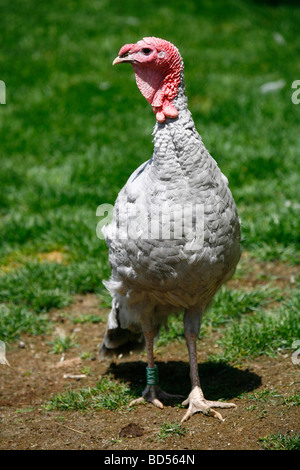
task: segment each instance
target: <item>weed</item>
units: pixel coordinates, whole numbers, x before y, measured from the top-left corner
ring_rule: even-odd
[[[78,345],[74,342],[73,337],[69,336],[56,336],[53,341],[52,341],[48,343],[51,347],[51,348],[50,352],[54,354],[59,354],[63,353],[72,348],[77,346]]]
[[[127,385],[113,380],[109,377],[103,377],[96,387],[90,388],[85,388],[77,390],[71,390],[71,389],[64,393],[55,395],[45,406],[47,410],[52,410],[56,409],[61,410],[77,410],[86,411],[93,410],[95,411],[104,409],[113,410],[121,409],[128,404],[132,396]]]
[[[259,439],[259,441],[262,445],[264,449],[269,450],[300,450],[300,435],[295,433],[293,434],[281,434],[273,434]]]
[[[173,423],[164,423],[160,428],[160,430],[157,436],[159,440],[163,440],[170,437],[181,437],[185,435],[186,435],[187,431],[182,425],[175,422],[171,422]]]

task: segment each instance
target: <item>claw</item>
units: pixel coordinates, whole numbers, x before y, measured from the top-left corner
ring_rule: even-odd
[[[181,421],[181,423],[182,423],[188,420],[191,416],[197,412],[202,412],[207,415],[210,415],[220,420],[220,421],[224,421],[224,420],[221,414],[218,412],[210,408],[207,408],[207,410],[204,406],[203,409],[198,409],[194,410],[191,408],[193,407],[189,408],[184,416]]]
[[[195,387],[191,392],[188,398],[183,401],[182,405],[189,405],[189,407],[181,422],[187,421],[192,415],[198,412],[201,412],[207,415],[210,415],[220,420],[220,421],[224,421],[224,420],[221,414],[213,409],[212,407],[227,408],[232,408],[237,406],[232,403],[227,403],[216,401],[209,401],[204,398],[200,387]]]
[[[140,398],[132,400],[129,404],[129,407],[131,407],[131,406],[145,402],[145,401],[144,397],[140,397]]]
[[[182,397],[183,396],[169,394],[163,391],[159,386],[155,385],[147,385],[147,386],[142,395],[140,398],[132,400],[129,404],[129,406],[136,405],[141,403],[145,403],[146,401],[150,402],[162,410],[164,407],[163,403],[158,399],[164,400],[168,400],[181,399]]]
[[[153,399],[152,402],[155,406],[161,409],[165,408],[164,407],[162,403],[162,402],[157,399]]]

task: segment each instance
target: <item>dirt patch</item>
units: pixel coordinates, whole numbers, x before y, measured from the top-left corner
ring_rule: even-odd
[[[279,355],[276,359],[264,357],[235,366],[212,367],[207,360],[208,354],[216,351],[214,334],[199,341],[198,346],[200,375],[204,392],[207,398],[215,400],[222,398],[236,402],[237,409],[222,410],[225,422],[200,414],[195,415],[183,425],[186,431],[182,436],[171,435],[162,441],[158,437],[161,426],[166,423],[180,422],[185,410],[177,404],[171,404],[160,410],[149,404],[119,411],[102,410],[93,412],[69,411],[46,411],[43,405],[52,395],[70,388],[94,387],[100,378],[109,374],[115,379],[123,380],[131,387],[143,386],[145,379],[146,353],[132,355],[122,360],[102,362],[97,361],[99,346],[105,330],[105,323],[88,323],[74,324],[70,316],[98,314],[105,318],[108,312],[99,309],[99,300],[95,295],[77,296],[73,304],[61,311],[54,311],[51,316],[57,327],[68,335],[72,335],[77,345],[63,355],[50,354],[52,336],[21,336],[22,343],[12,343],[6,354],[11,367],[1,365],[0,392],[0,449],[83,449],[144,450],[249,449],[261,449],[259,438],[278,432],[283,434],[299,432],[299,408],[287,405],[283,398],[299,392],[299,366],[292,363],[290,355]],[[156,359],[162,384],[167,392],[172,392],[180,383],[183,395],[189,394],[189,366],[185,342],[176,341],[156,349]],[[272,397],[253,400],[253,394],[273,389]]]
[[[142,428],[138,425],[134,423],[130,423],[128,424],[122,428],[119,434],[120,438],[133,437],[139,437],[144,435],[144,429]]]
[[[264,285],[267,285],[271,287],[276,287],[282,289],[289,289],[295,287],[296,280],[300,273],[299,265],[291,265],[274,261],[275,262],[260,262],[255,258],[254,258],[247,252],[243,252],[237,269],[241,271],[242,276],[234,276],[236,277],[227,283],[228,287],[241,288],[248,288],[250,289]]]
[[[65,261],[65,257],[64,253],[55,250],[51,252],[41,253],[37,255],[38,259],[42,262],[44,261],[49,262],[64,263]]]

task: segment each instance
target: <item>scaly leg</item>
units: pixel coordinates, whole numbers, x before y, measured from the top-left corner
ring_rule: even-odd
[[[158,385],[157,373],[155,369],[153,349],[153,345],[156,330],[150,331],[143,331],[146,345],[148,363],[147,372],[147,385],[141,397],[130,402],[129,406],[136,404],[144,403],[146,401],[150,402],[159,408],[163,408],[162,400],[168,400],[176,398],[178,399],[182,398],[181,396],[168,394],[161,389]]]
[[[236,405],[232,403],[227,403],[216,401],[210,401],[205,399],[201,388],[198,370],[197,357],[196,343],[200,329],[201,318],[202,316],[199,310],[192,309],[185,312],[184,323],[185,336],[189,353],[191,383],[192,389],[187,399],[181,405],[189,405],[188,409],[181,422],[188,420],[195,412],[203,412],[204,414],[211,415],[223,421],[222,415],[211,407],[225,408],[236,407]]]

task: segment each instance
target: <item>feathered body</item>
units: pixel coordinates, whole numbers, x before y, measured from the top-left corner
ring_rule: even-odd
[[[168,118],[164,124],[157,123],[154,129],[154,152],[152,158],[137,169],[120,192],[115,205],[114,218],[109,226],[104,227],[103,231],[109,248],[109,260],[112,271],[111,279],[105,283],[113,298],[112,310],[109,317],[107,335],[103,345],[114,352],[129,352],[130,348],[143,344],[143,339],[141,326],[143,322],[159,326],[166,321],[168,315],[197,304],[204,310],[222,284],[232,277],[240,256],[240,226],[236,208],[227,180],[205,147],[196,129],[190,112],[187,107],[183,76],[174,103],[179,112],[177,120]],[[177,210],[178,219],[184,221],[181,213],[178,214],[178,207],[195,207],[203,205],[204,213],[204,235],[203,246],[199,249],[193,250],[191,238],[174,239],[174,225],[172,221]],[[163,221],[170,222],[170,237],[163,239],[147,239],[155,230],[155,224],[162,230]],[[131,227],[134,232],[135,238],[129,239]],[[118,333],[115,337],[113,332],[117,328]],[[125,329],[123,338],[120,332]],[[126,347],[128,337],[131,341]],[[135,334],[130,336],[127,330]]]
[[[188,345],[192,334],[192,342],[197,337],[203,313],[222,284],[232,277],[240,257],[240,225],[235,204],[227,180],[205,147],[196,129],[187,105],[181,58],[176,48],[165,41],[154,38],[145,38],[135,45],[129,44],[122,48],[115,62],[131,62],[135,71],[138,87],[153,107],[157,120],[154,130],[154,150],[152,158],[138,168],[131,176],[119,194],[115,204],[113,221],[103,231],[109,250],[109,260],[112,272],[110,280],[105,283],[113,299],[106,332],[100,352],[102,356],[125,353],[142,348],[145,342],[145,332],[154,332],[153,337],[158,334],[160,326],[166,323],[169,314],[186,310],[185,328]],[[191,375],[195,391],[199,383],[194,357],[193,347],[189,348],[191,363]],[[169,47],[171,51],[169,63],[163,65],[162,77],[159,81],[161,58],[169,57]],[[153,367],[151,339],[148,348],[148,364]],[[151,389],[151,401],[156,403]],[[157,58],[150,60],[155,53]]]

